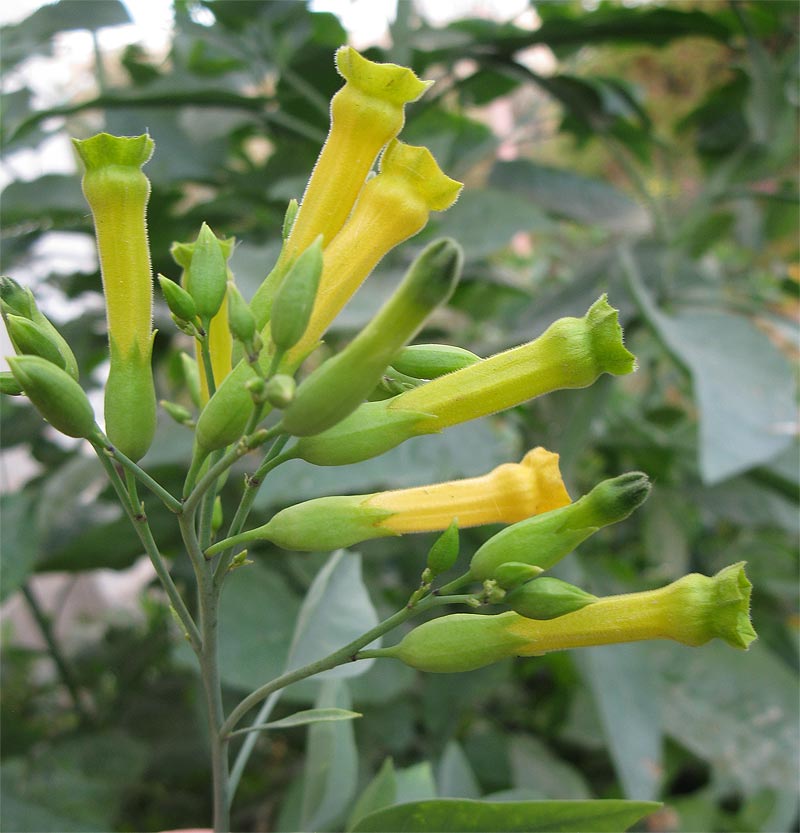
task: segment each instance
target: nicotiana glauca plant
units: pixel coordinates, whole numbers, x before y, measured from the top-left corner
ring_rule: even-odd
[[[693,573],[657,590],[601,598],[545,573],[595,532],[630,516],[649,496],[648,476],[632,471],[604,481],[573,502],[561,478],[557,453],[538,447],[482,476],[371,494],[326,496],[287,507],[260,526],[247,528],[256,494],[287,459],[300,459],[317,466],[341,466],[375,457],[409,439],[502,411],[552,391],[590,386],[602,375],[633,373],[636,360],[624,345],[616,311],[602,295],[581,318],[561,318],[530,342],[484,359],[453,345],[411,344],[434,309],[446,304],[461,274],[462,255],[457,241],[440,238],[424,248],[384,306],[347,346],[296,382],[294,377],[349,299],[387,252],[425,227],[431,211],[444,211],[454,203],[462,186],[442,172],[428,149],[400,142],[405,106],[430,86],[405,67],[371,62],[345,46],[335,58],[345,83],[332,99],[330,131],[301,201],[289,204],[279,259],[249,304],[242,298],[229,265],[235,240],[220,238],[204,223],[195,240],[172,245],[180,279],[157,277],[176,326],[195,341],[196,354],[181,356],[196,414],[176,403],[162,402],[166,411],[195,435],[182,494],[171,494],[139,465],[155,433],[156,398],[151,365],[153,284],[144,218],[150,186],[142,169],[154,150],[150,137],[97,136],[74,143],[85,170],[82,186],[94,219],[106,301],[111,365],[105,392],[105,429],[97,425],[71,349],[37,307],[33,294],[8,277],[0,285],[2,313],[16,353],[2,382],[5,394],[26,396],[55,430],[90,442],[156,571],[179,627],[197,657],[205,693],[213,782],[215,831],[229,830],[230,807],[257,732],[277,728],[266,723],[273,695],[290,685],[341,665],[370,658],[391,658],[432,674],[465,671],[504,659],[584,646],[666,638],[697,647],[716,637],[742,650],[756,637],[749,620],[750,584],[739,562],[710,577]],[[265,682],[231,710],[224,709],[218,652],[219,605],[226,578],[249,563],[246,551],[264,540],[291,551],[332,551],[373,538],[440,531],[405,607],[331,654]],[[174,513],[196,581],[196,602],[183,597],[156,542],[138,492],[148,488]],[[458,529],[491,523],[507,525],[477,550],[463,574],[443,580],[460,559]],[[520,812],[529,825],[546,823],[547,801],[509,807],[495,829],[513,829],[510,812]],[[358,716],[341,708],[307,710],[291,725]],[[244,456],[261,454],[242,486],[226,479],[232,466]],[[225,527],[218,498],[222,487],[239,491],[239,506]],[[391,647],[378,647],[378,638],[423,615],[426,619]],[[383,829],[380,819],[366,815],[356,829]],[[427,618],[434,609],[457,606],[467,611]],[[655,805],[637,804],[625,826]],[[260,703],[261,710],[248,727],[241,724]]]

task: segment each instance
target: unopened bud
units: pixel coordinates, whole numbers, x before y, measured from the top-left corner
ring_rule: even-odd
[[[272,305],[270,324],[270,331],[273,342],[278,350],[285,352],[295,345],[302,337],[305,332],[313,309],[323,265],[322,238],[318,237],[296,260],[280,285]]]
[[[3,394],[11,396],[18,396],[22,394],[23,390],[12,373],[9,371],[2,371],[0,374],[0,394]]]
[[[66,369],[66,364],[56,344],[49,335],[31,320],[17,315],[10,314],[5,316],[5,320],[8,334],[16,351],[22,355],[36,355],[54,364],[62,369]]]
[[[220,242],[206,223],[203,224],[195,243],[189,267],[186,273],[185,286],[194,301],[198,313],[206,326],[221,307],[227,289],[227,274],[226,257]]]
[[[543,568],[520,562],[507,562],[498,566],[495,570],[494,577],[499,587],[509,591],[535,578],[543,572]]]
[[[198,365],[195,359],[185,353],[181,352],[180,358],[184,381],[186,385],[193,403],[196,407],[200,408],[202,404],[201,394],[201,390]]]
[[[427,566],[433,577],[451,569],[457,560],[459,552],[459,534],[458,521],[456,517],[450,525],[436,540],[428,553]]]
[[[547,620],[556,618],[580,609],[597,601],[597,597],[573,585],[553,577],[546,576],[532,580],[518,587],[507,594],[505,600],[510,608],[529,619]]]
[[[8,358],[8,363],[15,378],[27,396],[40,413],[52,426],[65,435],[78,438],[91,438],[96,432],[93,410],[85,393],[78,383],[62,369],[38,356],[17,356]]]
[[[296,388],[296,384],[294,378],[285,374],[276,374],[266,383],[265,398],[274,407],[278,409],[284,409],[290,405],[294,399]]]
[[[224,519],[222,503],[219,495],[215,499],[213,507],[211,524],[212,532],[216,533],[222,526]]]
[[[253,342],[257,335],[256,330],[256,322],[252,312],[236,286],[233,282],[228,282],[228,319],[230,331],[234,339],[243,343],[250,353],[254,348]]]
[[[469,351],[460,347],[443,344],[421,344],[404,347],[392,360],[392,368],[401,373],[417,379],[433,379],[461,369],[481,361],[480,357]]]
[[[190,411],[181,405],[167,400],[161,400],[159,403],[169,416],[179,424],[189,426],[193,424],[193,417]]]
[[[292,198],[289,202],[284,218],[282,229],[282,238],[285,242],[290,234],[299,209],[298,199]]]
[[[178,319],[185,322],[190,322],[194,321],[197,315],[197,311],[195,303],[191,295],[183,288],[173,281],[160,274],[157,277],[166,303],[171,313]]]

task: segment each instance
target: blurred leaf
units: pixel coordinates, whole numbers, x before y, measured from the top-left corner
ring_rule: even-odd
[[[731,778],[748,794],[763,787],[796,790],[798,775],[797,751],[800,739],[796,676],[759,643],[744,654],[717,642],[696,650],[665,642],[651,644],[650,655],[663,681],[663,724],[666,732],[702,759],[710,762],[719,773]]]
[[[15,493],[0,494],[0,557],[2,561],[2,582],[0,582],[0,601],[4,601],[24,584],[28,577],[33,572],[39,549],[39,534],[35,522],[36,510],[39,497],[34,490],[26,490]]]
[[[48,174],[33,180],[12,182],[4,189],[0,217],[3,226],[8,227],[18,223],[34,223],[49,230],[54,226],[59,227],[81,225],[84,217],[88,214],[88,208],[82,192],[79,177],[72,175]]]
[[[446,746],[439,764],[437,772],[438,795],[447,798],[463,798],[472,799],[481,797],[481,790],[467,757],[462,748],[455,740],[450,740]]]
[[[700,417],[700,467],[704,483],[714,484],[771,459],[792,442],[791,428],[796,417],[796,381],[789,362],[764,333],[744,317],[720,311],[706,310],[685,310],[673,316],[664,315],[651,304],[647,308],[648,319],[672,351],[685,365],[692,376]]]
[[[609,231],[623,232],[634,235],[643,233],[649,229],[650,221],[644,209],[628,197],[606,182],[589,178],[564,169],[548,167],[525,160],[495,163],[490,175],[490,185],[499,189],[503,189],[528,199],[545,211],[580,223],[600,226]]]
[[[540,798],[588,799],[592,793],[579,771],[559,758],[542,742],[532,736],[517,736],[512,739],[510,745],[510,757],[513,783],[515,787],[533,791]]]
[[[260,724],[260,729],[283,729],[323,722],[334,722],[344,720],[352,720],[362,716],[359,712],[337,708],[316,708],[297,712],[284,718],[264,724]]]
[[[0,808],[3,829],[41,833],[69,833],[81,831],[107,831],[112,829],[125,794],[143,774],[147,758],[145,747],[118,731],[99,735],[85,735],[55,743],[48,748],[48,754],[32,761],[21,759],[5,760],[2,766],[2,800]]]
[[[609,749],[626,796],[633,799],[650,800],[656,797],[663,770],[660,706],[660,686],[649,659],[649,646],[632,644],[590,648],[576,654],[576,661],[584,673],[597,705]]]
[[[309,728],[301,819],[301,829],[308,830],[329,829],[343,814],[355,793],[358,774],[358,756],[353,735],[353,728],[351,720],[314,724]],[[338,708],[348,710],[351,704],[345,681],[329,679],[322,684],[316,705],[318,709]]]
[[[467,800],[444,799],[416,802],[387,808],[363,818],[354,828],[355,832],[386,833],[401,831],[408,833],[502,833],[546,831],[553,833],[613,833],[626,830],[639,819],[662,806],[651,802],[631,802],[618,800],[598,801],[542,801],[493,803]]]
[[[362,792],[355,804],[346,828],[349,833],[362,818],[395,803],[396,799],[396,787],[393,760],[387,757],[379,771]]]
[[[395,769],[396,795],[395,800],[398,804],[411,801],[416,801],[437,798],[437,789],[431,763],[424,761],[402,769]]]
[[[478,260],[508,246],[513,235],[519,231],[542,231],[552,226],[542,211],[523,196],[492,189],[473,189],[462,194],[456,204],[439,218],[434,227],[436,235],[451,236],[461,243],[467,260]]]
[[[39,9],[19,23],[2,28],[3,41],[2,60],[2,68],[6,72],[16,64],[34,54],[48,51],[54,36],[62,32],[78,30],[87,30],[94,31],[106,27],[129,23],[130,18],[123,3],[116,0],[62,0],[56,3],[51,3]]]
[[[290,671],[314,662],[341,648],[376,625],[379,620],[361,576],[361,555],[339,550],[331,555],[315,578],[306,595],[298,616],[285,670]],[[368,670],[375,660],[367,660],[342,665],[316,675],[316,680],[359,676]]]

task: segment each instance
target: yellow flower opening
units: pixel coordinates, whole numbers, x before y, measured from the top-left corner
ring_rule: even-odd
[[[420,487],[379,493],[366,500],[363,505],[392,513],[376,525],[398,534],[446,529],[455,517],[462,528],[492,523],[514,523],[523,519],[567,505],[570,501],[558,467],[559,456],[542,448],[536,448],[526,454],[519,464],[504,464],[483,476]]]
[[[289,354],[288,365],[295,366],[314,348],[324,332],[381,259],[395,246],[417,233],[426,225],[431,211],[441,211],[450,207],[458,196],[463,185],[444,174],[427,148],[407,145],[395,140],[387,148],[381,159],[379,174],[366,184],[350,218],[324,252],[324,266],[311,319],[303,337]]]
[[[287,260],[304,251],[319,234],[323,234],[323,245],[327,245],[343,226],[377,156],[387,143],[399,133],[404,123],[404,105],[419,98],[431,83],[422,81],[408,68],[392,64],[381,64],[370,61],[346,45],[336,52],[336,67],[346,82],[331,100],[331,128],[307,187],[282,256]]]

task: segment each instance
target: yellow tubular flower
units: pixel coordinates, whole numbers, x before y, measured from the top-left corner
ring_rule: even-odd
[[[559,473],[558,455],[541,448],[536,448],[526,454],[520,464],[503,464],[484,476],[420,487],[379,493],[366,500],[363,505],[391,512],[378,526],[398,533],[434,531],[445,529],[456,517],[461,528],[493,523],[513,523],[566,505],[571,502]]]
[[[268,320],[272,299],[285,273],[285,268],[321,234],[324,246],[331,242],[344,224],[379,153],[401,130],[405,121],[404,106],[420,97],[431,83],[420,80],[411,69],[393,64],[382,64],[369,61],[349,46],[343,46],[336,52],[336,66],[346,83],[331,100],[331,126],[275,269],[259,288],[251,304],[260,327]]]
[[[462,185],[444,174],[427,148],[407,145],[394,139],[381,158],[379,173],[365,185],[351,216],[324,252],[324,266],[311,319],[302,340],[289,352],[287,364],[294,367],[313,349],[327,328],[384,255],[401,242],[416,234],[426,225],[431,211],[441,211],[450,207],[458,197]]]
[[[579,610],[548,620],[529,619],[513,611],[496,615],[454,614],[429,621],[414,629],[395,647],[362,652],[361,656],[392,656],[422,671],[451,673],[472,670],[511,656],[536,656],[552,651],[599,645],[655,639],[671,639],[689,646],[698,646],[718,637],[734,648],[745,650],[756,637],[749,616],[751,585],[744,572],[744,561],[725,568],[712,577],[693,573],[657,590],[600,598]]]
[[[570,501],[558,467],[558,455],[539,447],[527,453],[520,464],[504,464],[483,476],[369,495],[337,496],[319,498],[289,507],[276,514],[267,524],[213,545],[208,551],[209,557],[233,545],[268,540],[286,549],[305,551],[325,551],[348,546],[373,538],[446,529],[457,518],[460,528],[492,523],[511,523],[567,505]]]

